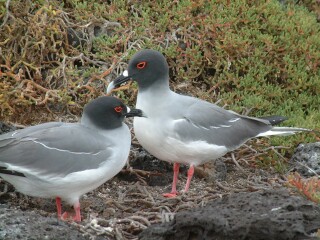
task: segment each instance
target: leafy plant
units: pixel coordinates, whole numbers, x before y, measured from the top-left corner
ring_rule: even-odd
[[[305,179],[304,179],[299,175],[300,174],[296,172],[288,176],[288,184],[293,187],[295,187],[299,192],[305,196],[310,200],[317,203],[320,203],[320,179],[317,177],[313,177]]]

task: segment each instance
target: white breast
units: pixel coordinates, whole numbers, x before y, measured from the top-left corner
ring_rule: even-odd
[[[228,150],[223,146],[219,146],[208,143],[204,141],[195,141],[183,142],[175,132],[173,131],[174,121],[166,117],[166,109],[171,106],[166,106],[161,103],[156,104],[149,101],[142,101],[142,97],[148,97],[143,95],[138,97],[137,104],[137,108],[143,110],[147,116],[147,118],[134,118],[134,129],[135,135],[141,145],[145,149],[151,154],[161,160],[186,164],[200,165],[207,161],[214,160],[224,155]],[[152,98],[144,98],[149,100]]]
[[[114,152],[105,162],[100,165],[98,169],[93,169],[71,173],[64,177],[56,176],[40,176],[42,177],[34,176],[20,177],[4,174],[0,176],[15,186],[17,190],[27,195],[47,198],[59,196],[64,200],[72,204],[78,200],[80,196],[96,188],[117,174],[122,169],[126,162],[130,151],[131,139],[130,132],[127,126],[124,123],[121,129],[114,130],[109,130],[105,133],[111,136],[118,135],[117,139],[121,139],[121,142],[110,143]],[[101,134],[105,134],[102,131]]]

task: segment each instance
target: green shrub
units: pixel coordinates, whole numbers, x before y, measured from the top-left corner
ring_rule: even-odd
[[[252,110],[250,114],[255,116],[272,115],[284,115],[290,118],[284,125],[320,129],[320,29],[316,14],[310,11],[305,7],[288,0],[285,5],[275,0],[265,1],[209,1],[183,0],[178,2],[168,1],[111,1],[84,1],[76,0],[54,1],[25,1],[24,5],[17,0],[12,0],[9,7],[10,15],[0,30],[0,49],[1,78],[0,87],[1,119],[29,123],[26,118],[16,118],[26,110],[49,110],[55,113],[64,114],[70,110],[75,114],[79,114],[83,105],[90,99],[102,94],[107,82],[100,74],[112,66],[112,71],[106,80],[111,80],[126,67],[126,63],[135,52],[142,48],[153,48],[165,53],[170,66],[171,84],[176,91],[192,95],[214,103],[221,98],[221,105],[228,104],[226,108],[241,112],[246,108]],[[296,144],[301,141],[315,141],[314,135],[302,134],[287,138],[273,138],[271,143],[289,145]],[[134,86],[119,93],[129,104],[134,104],[136,90]],[[76,45],[69,42],[71,28],[80,39]],[[0,7],[0,15],[4,20],[6,13],[5,0]],[[53,102],[59,102],[64,112],[51,107]],[[36,82],[44,90],[23,80]],[[306,5],[312,10],[314,3],[306,1]],[[56,95],[54,91],[64,92]]]

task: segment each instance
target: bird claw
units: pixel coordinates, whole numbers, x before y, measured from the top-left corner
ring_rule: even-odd
[[[169,198],[172,198],[177,197],[177,192],[173,192],[169,193],[165,193],[164,192],[163,197]]]
[[[81,217],[79,218],[78,219],[77,215],[75,215],[71,216],[68,212],[64,212],[61,216],[60,219],[64,221],[67,221],[72,219],[74,221],[79,222],[81,221]]]
[[[73,218],[74,221],[77,222],[81,222],[81,217],[79,218],[75,215]]]
[[[60,219],[66,221],[68,219],[69,215],[69,213],[68,212],[64,212],[61,216]]]

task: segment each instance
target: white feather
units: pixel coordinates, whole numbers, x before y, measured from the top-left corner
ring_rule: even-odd
[[[258,133],[257,137],[266,136],[272,136],[276,135],[283,136],[292,135],[296,133],[305,131],[309,132],[313,130],[301,128],[297,128],[291,127],[293,128],[287,127],[275,127],[270,130],[259,134]]]

